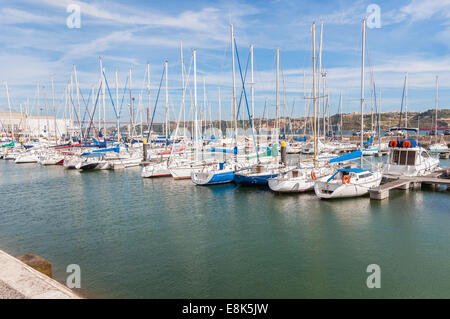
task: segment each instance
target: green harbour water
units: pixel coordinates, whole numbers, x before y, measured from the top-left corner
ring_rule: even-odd
[[[139,168],[116,171],[81,172],[61,168],[0,161],[0,248],[15,256],[31,253],[37,254],[52,262],[54,279],[65,283],[67,264],[78,264],[81,268],[81,293],[89,297],[134,298],[408,298],[450,298],[450,191],[423,187],[420,191],[393,190],[389,199],[372,202],[368,197],[328,201],[317,199],[313,193],[286,195],[275,194],[267,189],[237,186],[233,184],[204,187],[194,186],[190,180],[175,181],[171,178],[141,179]],[[369,289],[366,285],[368,264],[378,264],[381,268],[381,289]],[[450,166],[449,160],[441,160],[441,166]]]

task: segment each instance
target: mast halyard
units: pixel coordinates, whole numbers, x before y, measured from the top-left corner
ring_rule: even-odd
[[[235,137],[234,142],[234,147],[237,147],[237,142],[238,134],[237,129],[236,98],[236,88],[235,67],[235,54],[234,33],[234,29],[233,24],[230,24],[231,38],[231,45],[232,67],[232,99],[233,113],[234,133]]]
[[[363,19],[362,24],[362,49],[361,70],[361,130],[360,147],[361,153],[363,149],[364,137],[364,75],[365,69],[364,71],[365,63],[365,51],[366,29],[366,21],[367,20]],[[360,166],[362,167],[363,162],[363,158],[361,155],[360,162]]]
[[[313,130],[314,132],[314,168],[318,167],[317,166],[317,109],[316,88],[316,54],[315,33],[315,22],[313,22],[312,27],[312,36],[313,58],[313,89],[312,96],[313,94],[314,114]]]
[[[279,65],[280,61],[279,48],[277,48],[276,51],[276,104],[275,123],[275,128],[276,140],[278,143],[279,135],[278,129],[279,127]]]

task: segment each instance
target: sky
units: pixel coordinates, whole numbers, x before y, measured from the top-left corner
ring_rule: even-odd
[[[371,109],[371,74],[372,70],[381,111],[400,109],[405,73],[408,72],[408,110],[416,111],[435,108],[435,77],[439,75],[439,108],[447,108],[450,97],[450,0],[343,1],[259,0],[206,1],[198,0],[139,1],[1,0],[0,15],[0,110],[8,110],[6,82],[9,90],[11,110],[25,109],[37,115],[40,107],[52,113],[51,78],[54,82],[56,113],[60,117],[74,105],[65,106],[64,92],[75,67],[82,96],[92,109],[94,98],[87,100],[93,86],[96,98],[100,76],[99,57],[101,57],[111,95],[115,100],[115,80],[114,71],[118,71],[121,120],[128,120],[129,72],[131,68],[135,114],[148,105],[156,106],[155,121],[162,121],[165,110],[165,78],[162,86],[158,104],[156,100],[165,60],[168,61],[168,81],[169,113],[172,120],[179,118],[182,94],[180,47],[182,41],[185,67],[187,118],[190,114],[193,90],[192,50],[197,49],[198,106],[202,106],[206,94],[207,116],[213,118],[231,119],[232,74],[230,24],[234,25],[236,43],[242,72],[247,71],[245,86],[249,104],[251,104],[249,58],[249,46],[254,45],[254,68],[255,116],[275,116],[276,49],[280,48],[280,115],[303,116],[310,100],[304,100],[304,94],[309,95],[312,87],[312,46],[311,23],[316,22],[317,48],[319,43],[320,26],[323,21],[323,42],[322,65],[326,75],[331,115],[339,111],[339,93],[343,96],[343,112],[360,111],[362,19],[368,17],[365,72],[365,112]],[[67,9],[72,3],[80,8],[80,28],[69,28],[74,12]],[[105,99],[106,119],[115,120],[114,110],[107,90]],[[239,102],[242,86],[238,63],[236,66],[236,90]],[[150,103],[148,102],[145,80],[147,62],[150,67]],[[40,90],[39,108],[37,98],[37,82]],[[242,114],[246,109],[245,98],[241,105]],[[379,16],[369,8],[379,7]],[[219,86],[221,107],[219,113]]]

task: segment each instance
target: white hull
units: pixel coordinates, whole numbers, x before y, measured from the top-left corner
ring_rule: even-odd
[[[297,169],[292,171],[287,174],[278,176],[278,177],[269,179],[268,182],[269,187],[272,191],[286,193],[296,193],[309,191],[314,189],[314,186],[317,178],[321,178],[322,176],[327,175],[332,173],[332,168],[325,167],[318,169],[309,168]],[[313,175],[315,178],[314,180]]]
[[[167,165],[167,161],[156,164],[151,164],[143,167],[141,175],[144,178],[148,178],[161,177],[170,176],[171,174]]]
[[[388,162],[382,165],[382,174],[388,176],[406,176],[410,177],[426,175],[435,171],[439,166],[439,159],[431,156],[429,154],[426,150],[420,147],[416,147],[414,148],[392,148],[391,147]],[[404,157],[403,154],[407,154]]]
[[[36,163],[40,160],[39,159],[37,155],[30,155],[26,154],[28,155],[21,155],[16,158],[15,161],[16,164],[29,163]]]
[[[348,184],[344,184],[339,178],[328,182],[329,176],[324,177],[319,180],[315,183],[314,188],[315,192],[318,197],[323,199],[342,198],[357,197],[362,196],[368,194],[369,189],[379,186],[381,182],[382,178],[382,174],[379,172],[375,172],[369,177],[360,179],[353,177]]]

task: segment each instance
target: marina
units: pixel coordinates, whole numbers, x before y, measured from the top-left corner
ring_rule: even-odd
[[[366,15],[348,18],[348,25],[308,16],[290,27],[303,32],[284,41],[284,31],[271,35],[275,42],[263,36],[269,30],[245,32],[248,26],[247,8],[256,17],[262,13],[248,3],[224,21],[225,4],[213,4],[198,11],[190,8],[175,17],[157,20],[162,13],[142,15],[152,4],[140,4],[142,12],[135,11],[118,25],[134,26],[126,32],[115,25],[110,34],[78,47],[67,44],[62,56],[28,77],[8,71],[0,83],[0,299],[177,298],[181,299],[260,298],[284,299],[303,298],[450,298],[450,210],[450,138],[449,79],[437,62],[403,62],[407,53],[390,58],[380,48],[387,42],[397,45],[397,40],[379,36],[388,30],[374,25],[378,5],[368,5]],[[98,21],[121,19],[121,14],[102,14],[101,4],[80,2],[87,18],[86,31],[80,26],[61,31],[62,35],[90,37],[103,27]],[[395,15],[391,12],[387,17],[409,15],[410,5]],[[110,7],[126,12],[130,9],[113,2]],[[197,305],[190,302],[186,312],[195,313]],[[13,64],[21,72],[17,59]]]

